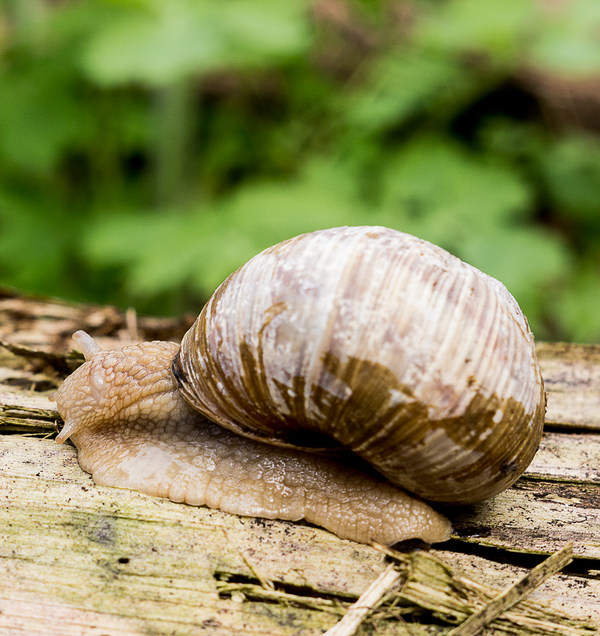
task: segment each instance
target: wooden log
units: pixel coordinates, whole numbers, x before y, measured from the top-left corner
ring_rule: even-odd
[[[536,349],[546,388],[549,395],[546,422],[568,428],[600,429],[600,345],[582,345],[566,343],[538,343]]]
[[[0,437],[0,552],[5,566],[0,582],[0,629],[10,626],[14,633],[47,633],[47,622],[60,615],[71,631],[49,633],[95,633],[76,629],[96,625],[112,633],[137,634],[151,627],[154,633],[191,633],[204,624],[217,634],[239,632],[269,634],[319,633],[339,619],[338,605],[355,599],[383,569],[382,555],[368,546],[338,539],[324,530],[291,523],[243,518],[203,508],[195,508],[121,489],[96,486],[79,468],[74,447],[57,445],[50,439],[9,435]],[[570,615],[593,620],[600,618],[600,581],[588,579],[584,595],[571,593],[577,577],[565,575],[562,580],[554,580],[550,591],[539,590],[534,598],[545,601],[557,599]],[[473,575],[471,568],[477,562],[477,579],[497,583],[499,565],[482,557],[472,560],[444,549],[444,561]],[[262,587],[247,563],[250,559],[263,578],[274,582],[290,596],[280,601],[257,593]],[[337,601],[333,608],[306,607],[305,597]],[[241,583],[238,593],[224,591],[223,583]]]
[[[384,555],[371,547],[340,539],[323,530],[302,524],[244,518],[204,508],[195,508],[121,489],[96,486],[77,464],[75,447],[53,442],[58,415],[45,394],[25,390],[59,383],[61,374],[46,367],[51,361],[0,353],[0,634],[111,634],[320,634],[335,624],[346,610],[385,569]],[[454,524],[454,539],[430,552],[442,559],[441,566],[425,560],[442,578],[415,578],[423,568],[414,566],[405,595],[373,616],[378,634],[402,634],[403,621],[410,621],[410,634],[444,633],[476,607],[463,604],[490,589],[505,589],[548,554],[573,540],[575,562],[561,574],[551,578],[511,615],[492,624],[497,633],[594,634],[600,621],[600,433],[599,352],[597,347],[540,343],[538,350],[549,394],[548,425],[540,451],[525,475],[515,486],[489,502],[458,510],[446,509]],[[38,300],[28,314],[26,300],[12,298],[3,315],[0,301],[0,337],[11,339],[17,314],[26,316],[32,336],[17,340],[20,347],[44,340],[33,321],[50,316],[63,331],[84,326],[86,317],[95,316],[92,329],[98,329],[98,314],[123,329],[118,312],[93,313],[59,303],[56,311]],[[559,630],[533,632],[527,626],[538,613],[546,617],[539,625]],[[444,601],[433,610],[424,599],[437,597],[444,590]],[[65,341],[44,348],[59,354],[71,346]],[[541,609],[537,603],[550,603],[550,610]]]

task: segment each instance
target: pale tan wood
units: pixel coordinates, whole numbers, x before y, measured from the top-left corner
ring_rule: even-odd
[[[548,604],[554,607],[582,620],[600,623],[600,571],[596,571],[595,578],[590,578],[590,573],[593,577],[595,572],[586,572],[585,576],[559,574],[546,581],[538,588],[531,593],[530,600]],[[487,585],[501,589],[507,587],[523,576],[529,570],[507,563],[497,562],[475,554],[466,554],[446,549],[442,546],[434,551],[445,561],[452,564],[457,572],[470,576],[477,572],[477,579]]]
[[[12,392],[0,392],[0,414],[8,416],[29,416],[38,419],[45,418],[52,421],[56,421],[60,418],[54,403],[49,399],[48,395],[42,395],[34,393]]]
[[[600,484],[600,434],[546,433],[543,438],[537,453],[526,472],[526,476],[538,479]]]
[[[219,581],[235,576],[254,578],[241,552],[254,563],[266,579],[282,582],[299,590],[314,590],[343,599],[358,596],[383,570],[382,555],[367,546],[339,539],[324,530],[285,522],[253,520],[202,508],[193,508],[122,489],[99,487],[78,467],[75,448],[39,438],[10,435],[0,437],[0,553],[4,558],[4,571],[0,581],[0,606],[23,607],[22,624],[14,609],[0,615],[0,634],[5,625],[16,625],[14,633],[95,633],[76,629],[85,617],[106,629],[125,634],[142,633],[150,628],[156,633],[190,633],[204,623],[214,634],[228,634],[244,628],[256,634],[295,634],[301,626],[304,634],[317,634],[333,624],[339,616],[281,604],[264,604],[218,598]],[[581,596],[566,602],[569,584],[554,590],[566,607],[581,614]],[[55,615],[69,623],[69,631],[44,632],[41,625]],[[489,579],[494,580],[493,564],[487,563]],[[25,611],[30,603],[35,611]]]
[[[572,545],[569,543],[560,550],[552,555],[479,609],[460,625],[451,631],[447,636],[475,636],[497,619],[517,605],[536,588],[549,578],[557,573],[572,562],[573,555],[572,550]]]
[[[402,574],[394,568],[394,564],[389,564],[387,567],[378,577],[361,595],[357,601],[348,608],[346,613],[340,621],[326,632],[323,636],[352,636],[363,622],[372,610],[382,599],[387,594],[394,588],[398,586],[402,578]]]
[[[339,539],[321,529],[283,522],[247,519],[203,508],[196,509],[124,490],[97,487],[77,465],[75,448],[39,438],[56,430],[57,413],[46,397],[21,390],[57,375],[33,374],[8,355],[0,361],[0,634],[126,635],[131,634],[320,634],[339,620],[339,607],[330,612],[320,600],[352,603],[384,569],[382,555],[371,548]],[[525,479],[493,501],[465,510],[448,512],[455,522],[455,541],[438,546],[435,552],[467,576],[499,589],[512,583],[527,570],[486,558],[485,546],[499,549],[493,553],[518,562],[518,552],[552,553],[575,536],[575,557],[588,557],[582,576],[567,573],[551,578],[532,598],[551,602],[556,609],[587,620],[600,621],[600,535],[598,485],[598,435],[582,429],[600,429],[600,348],[538,343],[537,348],[549,393],[548,420],[551,426]],[[40,302],[31,306],[23,299],[10,299],[0,305],[0,314],[24,315],[36,321],[26,333],[3,321],[3,333],[18,343],[65,351],[72,345],[48,348],[48,340],[85,325],[126,324],[120,312]],[[275,581],[278,600],[260,597],[261,582]],[[400,623],[377,623],[378,634],[400,634]],[[228,593],[240,581],[255,594]],[[301,596],[318,598],[312,606],[289,601]],[[427,626],[410,625],[412,636],[429,633]],[[474,555],[461,553],[461,546],[483,551]],[[581,429],[571,434],[552,427]],[[129,336],[118,326],[122,339]],[[163,329],[163,323],[148,328]]]
[[[368,554],[369,548],[342,541],[334,550],[335,537],[317,529],[298,526],[290,535],[289,524],[263,523],[201,508],[196,509],[118,489],[96,487],[77,465],[75,449],[51,441],[11,436],[0,440],[0,550],[4,567],[0,582],[0,607],[21,603],[24,614],[0,614],[0,633],[11,624],[16,633],[70,633],[62,626],[50,627],[56,615],[76,634],[78,625],[99,625],[106,632],[116,627],[118,633],[200,633],[203,624],[219,635],[249,630],[255,634],[294,634],[301,624],[308,634],[320,633],[322,625],[333,624],[336,617],[280,604],[263,608],[219,598],[216,585],[218,578],[233,574],[252,576],[237,549],[246,550],[270,578],[286,577],[291,583],[344,591],[352,588],[357,592],[372,579],[382,557]],[[305,562],[310,553],[324,567],[307,582]],[[313,537],[323,535],[318,543]]]
[[[548,397],[548,404],[546,422],[566,427],[573,427],[593,429],[600,429],[600,345],[581,345],[566,343],[541,343],[536,344],[536,350],[540,364]]]
[[[484,626],[493,624],[494,634],[558,634],[562,636],[580,636],[588,632],[586,626],[567,620],[530,601],[526,598],[546,580],[558,572],[572,560],[571,544],[568,545],[513,582],[499,595],[495,589],[453,572],[445,562],[428,553],[422,552],[402,553],[381,545],[373,545],[389,556],[392,562],[348,610],[341,620],[324,635],[352,636],[365,620],[397,611],[402,611],[413,598],[420,607],[430,607],[439,618],[446,615],[454,622],[458,617],[462,621],[457,628],[450,631],[447,636],[475,636],[481,634]],[[410,631],[406,625],[399,625],[399,631],[410,635]]]
[[[238,550],[247,551],[248,536],[260,529],[264,530],[262,540],[268,536],[270,545],[263,550],[253,546],[249,558],[259,557],[263,568],[267,567],[267,577],[276,580],[285,574],[291,584],[306,585],[307,581],[301,568],[295,568],[304,562],[303,549],[298,549],[294,542],[311,544],[319,536],[319,558],[324,568],[310,585],[316,588],[331,589],[336,592],[358,594],[371,580],[375,571],[373,567],[381,563],[383,557],[367,558],[371,551],[370,547],[347,541],[341,541],[326,531],[302,525],[246,518],[225,514],[202,507],[198,508],[173,503],[165,499],[155,498],[124,489],[96,486],[88,475],[79,468],[74,447],[36,438],[11,435],[0,437],[0,485],[4,503],[11,500],[6,513],[26,524],[29,515],[35,511],[44,521],[59,516],[62,522],[72,515],[76,526],[82,515],[111,517],[97,523],[97,529],[89,532],[101,542],[112,543],[121,532],[120,523],[127,529],[128,519],[135,523],[149,520],[160,525],[152,530],[195,529],[204,540],[210,530],[212,539],[222,548],[227,547],[228,559],[216,569],[224,574],[232,557],[237,565],[233,571],[252,575]],[[273,543],[290,545],[289,561],[281,562],[279,550],[273,550]],[[10,525],[11,517],[7,516],[2,520]],[[334,543],[338,548],[336,552],[329,551]],[[363,561],[368,564],[364,567],[357,564]]]
[[[417,552],[407,555],[401,553],[396,556],[389,550],[385,550],[401,563],[408,562],[410,567],[406,580],[396,594],[405,601],[418,600],[419,606],[429,608],[438,616],[444,616],[456,623],[470,622],[470,617],[482,610],[486,614],[490,606],[493,613],[495,605],[504,602],[505,595],[498,593],[497,588],[491,588],[466,577],[456,576],[445,562],[426,554]],[[550,608],[544,608],[526,599],[522,599],[511,608],[508,608],[494,619],[490,625],[490,633],[499,635],[514,636],[528,634],[539,636],[582,636],[593,631],[594,627],[565,619],[553,613]],[[526,590],[513,582],[508,596],[519,596]],[[529,572],[525,579],[537,578],[545,566],[540,566]],[[481,633],[481,629],[467,630],[464,636],[474,636]],[[550,556],[550,562],[561,561],[561,552]]]
[[[598,487],[582,484],[564,484],[521,479],[511,488],[492,499],[472,506],[459,513],[448,513],[456,533],[463,540],[483,545],[506,548],[513,550],[544,554],[555,552],[571,540],[574,545],[574,554],[579,557],[600,559],[600,493]]]

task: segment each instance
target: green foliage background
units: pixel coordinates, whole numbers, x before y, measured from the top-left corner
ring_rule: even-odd
[[[214,288],[234,269],[263,248],[298,233],[336,225],[383,224],[435,242],[504,282],[521,304],[538,339],[600,340],[600,3],[596,0],[313,0],[5,0],[0,6],[0,280],[6,285],[57,296],[136,306],[140,311],[166,314],[197,310]]]

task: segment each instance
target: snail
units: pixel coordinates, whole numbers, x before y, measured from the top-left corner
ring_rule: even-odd
[[[148,342],[103,351],[85,331],[73,335],[87,361],[62,383],[55,397],[64,425],[56,441],[73,440],[80,464],[98,484],[124,487],[196,506],[204,505],[241,515],[307,521],[323,527],[344,538],[390,544],[413,537],[431,543],[449,539],[451,523],[427,503],[464,504],[491,498],[514,483],[530,463],[540,442],[546,399],[531,332],[518,304],[502,284],[436,246],[407,234],[381,227],[341,227],[296,236],[260,253],[231,275],[216,290],[180,343]]]

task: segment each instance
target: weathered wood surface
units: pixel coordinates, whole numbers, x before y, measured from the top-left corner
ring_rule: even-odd
[[[536,349],[549,398],[545,422],[567,428],[582,428],[600,430],[600,345],[581,345],[566,343],[538,343]]]
[[[35,358],[0,352],[0,634],[128,635],[133,634],[320,634],[339,620],[342,602],[352,603],[385,568],[383,555],[370,547],[339,539],[324,530],[299,524],[243,518],[203,508],[194,508],[120,489],[97,487],[79,468],[74,447],[53,442],[57,413],[43,392],[29,391],[31,387],[48,391],[61,377]],[[501,590],[540,560],[536,555],[551,553],[573,540],[576,562],[535,591],[530,600],[549,603],[556,611],[600,624],[600,347],[540,344],[538,348],[549,396],[547,431],[539,452],[526,475],[511,489],[487,503],[447,512],[454,522],[454,538],[433,551],[457,573]],[[131,332],[123,316],[59,303],[36,301],[30,313],[26,302],[12,297],[0,302],[0,340],[61,353],[68,347],[66,335],[96,316],[90,328]],[[379,620],[377,634],[445,633],[450,627],[426,625],[431,616],[422,615],[423,624],[403,631],[403,622]],[[30,337],[12,327],[16,321],[30,320]],[[555,633],[596,633],[591,629],[563,627]],[[259,578],[275,582],[275,594],[266,591]],[[157,337],[141,327],[141,337]],[[371,633],[366,625],[358,633]]]

